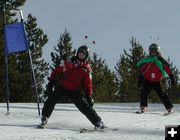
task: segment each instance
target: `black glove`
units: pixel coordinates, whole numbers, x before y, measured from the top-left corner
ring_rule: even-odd
[[[85,97],[88,103],[92,108],[94,104],[94,101],[92,97],[88,95],[85,96]]]
[[[170,74],[169,77],[171,81],[171,85],[174,86],[175,86],[176,83],[175,82],[174,75],[172,74]]]
[[[163,79],[164,86],[165,90],[169,90],[167,89],[171,88],[171,81],[169,77],[167,77]]]

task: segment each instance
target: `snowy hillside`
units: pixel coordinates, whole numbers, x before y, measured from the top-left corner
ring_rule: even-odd
[[[165,140],[165,125],[178,125],[180,122],[180,105],[175,105],[176,111],[174,114],[167,116],[163,116],[164,111],[165,113],[164,107],[160,104],[149,104],[149,112],[145,114],[137,114],[133,113],[138,109],[139,104],[135,103],[125,104],[95,104],[95,108],[98,113],[102,118],[109,128],[118,128],[118,131],[97,132],[89,133],[79,133],[79,128],[84,128],[93,129],[93,125],[76,109],[73,104],[57,104],[55,109],[48,123],[48,129],[39,129],[35,128],[35,125],[40,123],[40,117],[38,116],[37,105],[33,103],[10,103],[10,114],[6,115],[6,104],[1,102],[0,107],[0,140],[111,140]]]

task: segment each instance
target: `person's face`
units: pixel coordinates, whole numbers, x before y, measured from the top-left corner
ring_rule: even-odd
[[[84,60],[86,57],[86,51],[84,50],[82,50],[78,52],[78,57],[80,60]]]
[[[150,52],[149,52],[151,56],[157,56],[158,54],[157,50],[155,48],[154,50],[150,50]]]

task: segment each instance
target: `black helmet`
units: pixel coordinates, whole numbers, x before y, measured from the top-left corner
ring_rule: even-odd
[[[149,48],[149,55],[152,56],[156,56],[161,55],[160,50],[160,46],[155,43],[154,43],[150,45]]]
[[[89,48],[85,45],[83,45],[79,47],[77,51],[77,55],[79,52],[84,52],[82,53],[86,54],[85,61],[89,55]]]

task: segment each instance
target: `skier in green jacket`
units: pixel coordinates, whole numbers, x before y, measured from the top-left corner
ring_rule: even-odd
[[[152,89],[154,89],[156,92],[158,96],[163,103],[168,113],[173,113],[173,105],[169,97],[163,90],[161,85],[161,81],[164,79],[165,79],[169,78],[171,82],[171,85],[174,85],[175,83],[174,77],[171,70],[169,65],[167,61],[161,56],[160,49],[159,45],[158,45],[155,43],[154,43],[149,46],[149,57],[143,58],[142,59],[138,61],[137,66],[139,69],[140,74],[139,75],[138,85],[141,89],[140,96],[140,113],[143,113],[148,110],[147,109],[148,105],[147,101],[148,96]]]

